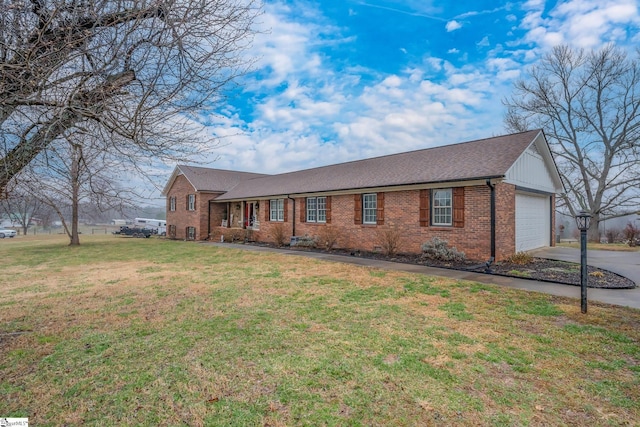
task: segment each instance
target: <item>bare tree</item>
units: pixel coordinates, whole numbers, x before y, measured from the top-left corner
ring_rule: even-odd
[[[10,180],[64,132],[81,123],[89,122],[112,141],[112,149],[127,151],[132,145],[145,150],[151,155],[177,158],[205,149],[213,140],[194,136],[199,129],[193,119],[221,99],[222,89],[247,70],[251,63],[243,54],[254,34],[253,24],[261,9],[257,0],[0,0],[0,193]]]
[[[593,216],[588,234],[589,241],[599,241],[599,224],[601,220],[625,216],[636,211],[640,194],[640,63],[618,48],[609,45],[599,50],[586,52],[565,46],[555,47],[542,61],[530,69],[527,76],[515,84],[514,94],[504,102],[509,107],[504,121],[508,130],[521,131],[530,128],[543,128],[548,139],[560,171],[566,192],[561,198],[572,217],[583,208]]]
[[[24,236],[26,235],[29,227],[33,224],[35,217],[40,214],[42,203],[38,198],[21,189],[11,190],[8,191],[8,197],[0,201],[0,206],[9,219],[14,223],[18,223],[22,228]]]
[[[80,245],[79,224],[82,207],[88,207],[93,211],[122,210],[133,206],[136,195],[134,188],[122,188],[118,183],[124,180],[126,172],[138,158],[115,154],[106,149],[109,142],[105,142],[94,132],[88,129],[81,131],[77,127],[71,132],[65,132],[63,140],[58,139],[53,142],[22,171],[12,182],[17,182],[31,194],[55,210],[70,240],[70,245]]]

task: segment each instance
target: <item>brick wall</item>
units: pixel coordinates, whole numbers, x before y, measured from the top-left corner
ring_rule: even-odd
[[[515,186],[510,184],[498,183],[495,188],[496,206],[496,260],[499,261],[512,255],[515,253],[515,235],[516,231],[515,216]]]
[[[187,238],[187,227],[195,227],[196,231],[196,240],[205,240],[209,238],[209,201],[214,199],[219,193],[196,193],[194,189],[185,177],[180,174],[175,180],[167,194],[166,205],[167,230],[168,234],[171,226],[175,226],[176,232],[175,236],[168,236],[183,240]],[[195,210],[187,210],[187,198],[189,194],[196,194],[196,199]],[[176,197],[176,211],[170,211],[170,197]],[[225,208],[215,203],[214,214],[214,218],[220,210]]]
[[[450,246],[454,246],[459,250],[465,252],[468,258],[485,261],[490,257],[490,189],[485,185],[465,187],[464,202],[464,227],[437,227],[420,225],[420,192],[416,190],[408,191],[386,192],[384,199],[384,225],[363,225],[354,223],[354,195],[331,196],[331,224],[301,222],[301,199],[296,199],[295,226],[297,236],[321,236],[324,227],[335,227],[339,229],[338,247],[343,248],[370,250],[380,249],[381,243],[378,231],[394,227],[402,232],[401,252],[420,253],[422,244],[435,237],[448,241]],[[515,244],[515,186],[506,184],[496,184],[496,249],[497,261],[513,254]],[[254,233],[255,240],[273,242],[273,233],[275,224],[282,224],[285,228],[288,236],[293,235],[293,202],[288,200],[288,219],[286,223],[269,222],[261,218],[260,231]]]

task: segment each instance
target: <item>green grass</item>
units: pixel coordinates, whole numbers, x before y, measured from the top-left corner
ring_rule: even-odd
[[[29,236],[0,244],[6,275],[0,286],[0,416],[27,417],[35,425],[205,425],[210,426],[297,425],[471,425],[633,425],[640,417],[640,311],[592,304],[588,315],[581,315],[578,301],[468,282],[317,261],[307,258],[218,248],[208,245],[158,239],[125,239],[108,236],[85,236],[80,248],[69,248],[63,238],[40,239]]]

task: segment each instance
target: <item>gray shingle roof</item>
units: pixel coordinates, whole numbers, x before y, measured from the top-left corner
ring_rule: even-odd
[[[215,192],[227,192],[242,182],[250,179],[268,176],[263,174],[216,169],[182,165],[178,165],[177,168],[193,186],[196,191]]]
[[[504,176],[507,171],[540,133],[540,129],[520,133],[402,153],[332,165],[282,174],[257,177],[240,182],[226,193],[219,196],[216,200],[225,200],[255,198],[282,195],[392,186],[468,180]]]

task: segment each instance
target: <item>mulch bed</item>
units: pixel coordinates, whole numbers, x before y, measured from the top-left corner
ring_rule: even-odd
[[[326,252],[337,255],[351,256],[435,267],[486,273],[498,275],[580,286],[580,264],[562,261],[539,258],[532,258],[531,262],[524,265],[506,262],[491,265],[489,272],[487,268],[485,261],[466,260],[462,262],[446,262],[437,260],[425,259],[421,255],[407,254],[400,254],[393,256],[387,256],[381,253],[361,251],[351,251],[336,249],[329,252],[314,248],[291,247],[290,250]],[[588,266],[588,288],[625,289],[636,288],[635,283],[629,279],[612,272],[599,268]]]

